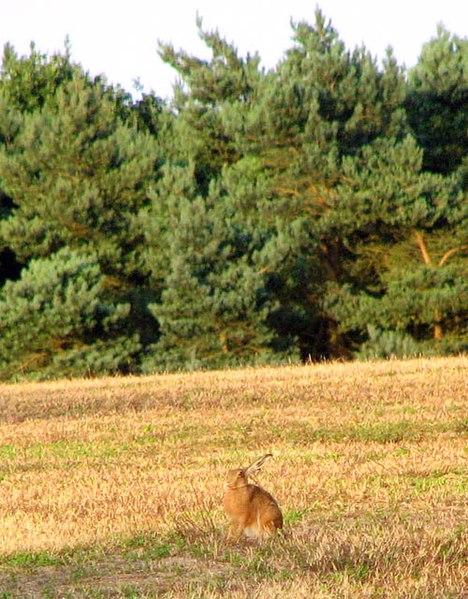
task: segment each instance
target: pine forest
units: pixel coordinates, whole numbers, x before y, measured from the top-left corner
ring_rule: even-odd
[[[468,350],[468,41],[440,27],[421,49],[417,64],[409,69],[398,64],[390,48],[381,62],[364,47],[347,48],[326,16],[318,9],[311,21],[291,23],[291,45],[274,69],[263,68],[258,54],[242,56],[222,32],[206,30],[201,19],[195,25],[212,58],[202,59],[161,42],[158,55],[178,73],[171,99],[163,99],[155,92],[132,94],[75,62],[68,41],[61,52],[45,54],[33,44],[23,57],[10,44],[5,45],[0,75],[0,379],[6,381],[184,370],[230,368],[248,365],[459,354]]]

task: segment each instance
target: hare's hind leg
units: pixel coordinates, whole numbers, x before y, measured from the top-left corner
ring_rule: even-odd
[[[231,542],[235,542],[239,541],[240,537],[242,536],[243,530],[242,526],[240,524],[236,523],[232,523],[230,526],[227,537],[227,540]]]
[[[264,539],[268,539],[273,537],[277,534],[278,530],[277,526],[274,522],[270,520],[270,521],[263,523],[259,529],[260,534],[260,538]]]

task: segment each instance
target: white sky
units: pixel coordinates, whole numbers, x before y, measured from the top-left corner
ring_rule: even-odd
[[[34,40],[41,53],[62,49],[65,36],[70,36],[73,58],[93,75],[103,73],[109,82],[121,84],[125,89],[134,93],[133,82],[138,77],[146,91],[153,90],[161,97],[170,96],[175,74],[157,55],[157,41],[162,40],[203,58],[209,55],[198,37],[195,21],[197,11],[203,19],[205,28],[218,29],[225,38],[235,43],[241,54],[259,52],[264,66],[273,67],[291,44],[290,18],[314,22],[314,11],[317,3],[350,49],[363,43],[373,54],[381,59],[387,46],[391,45],[399,63],[410,67],[417,61],[422,45],[435,35],[437,23],[442,22],[453,33],[466,37],[468,26],[468,2],[462,0],[273,0],[138,0],[0,0],[0,47],[10,41],[21,55],[28,52],[30,42]]]

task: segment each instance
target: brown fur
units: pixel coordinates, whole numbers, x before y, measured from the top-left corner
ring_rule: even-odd
[[[253,463],[250,467],[231,470],[228,474],[227,488],[224,497],[224,508],[231,521],[231,525],[228,538],[237,540],[243,535],[259,538],[275,534],[277,530],[282,528],[283,522],[281,510],[272,495],[258,485],[249,483],[249,476],[260,469],[263,464],[272,454],[267,455]]]

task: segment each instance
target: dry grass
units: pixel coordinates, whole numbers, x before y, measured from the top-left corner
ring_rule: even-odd
[[[233,597],[467,597],[467,511],[468,481],[467,358],[460,358],[255,369],[221,372],[8,385],[0,385],[0,556],[0,597],[216,597],[226,595]],[[275,455],[260,477],[263,485],[274,494],[286,515],[287,537],[265,544],[228,545],[225,540],[225,519],[220,506],[226,469],[245,464],[269,450]]]

